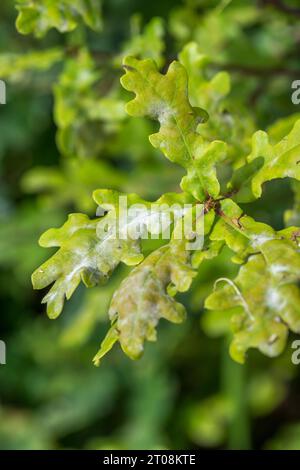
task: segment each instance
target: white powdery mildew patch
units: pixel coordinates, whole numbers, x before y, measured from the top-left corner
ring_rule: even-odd
[[[274,237],[264,234],[260,234],[262,235],[256,235],[252,237],[252,247],[256,249],[257,248],[258,248],[266,242],[271,240],[275,238]]]
[[[164,140],[162,141],[161,142],[159,146],[160,150],[166,155],[168,155],[170,152],[170,146],[168,142],[169,141]]]
[[[89,268],[92,263],[87,262],[90,260],[87,258],[83,260],[65,277],[65,282],[69,282],[70,281],[77,275],[81,273],[81,271],[85,269],[85,268]]]
[[[272,287],[267,290],[266,297],[266,305],[270,308],[278,311],[283,309],[284,308],[286,304],[286,300],[281,296],[277,289],[276,289]]]
[[[285,176],[291,178],[295,178],[295,171],[293,170],[289,169],[285,171]]]
[[[161,126],[162,126],[168,122],[173,113],[171,108],[164,103],[157,103],[151,110],[151,115],[156,118],[159,122]]]
[[[270,274],[274,275],[286,272],[289,270],[287,266],[286,265],[274,264],[269,267]]]

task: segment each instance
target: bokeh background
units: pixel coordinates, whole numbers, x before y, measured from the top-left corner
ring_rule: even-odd
[[[51,254],[38,246],[38,238],[47,228],[60,225],[70,212],[85,212],[93,217],[96,208],[90,195],[95,188],[108,187],[138,193],[147,199],[177,188],[181,172],[150,146],[148,136],[156,126],[149,120],[128,118],[123,111],[128,95],[119,85],[122,56],[128,53],[154,58],[163,69],[189,41],[194,41],[206,57],[198,63],[205,79],[222,70],[229,72],[232,80],[231,91],[223,106],[237,112],[239,124],[249,137],[255,128],[270,129],[271,137],[277,139],[286,133],[300,114],[300,107],[291,103],[291,82],[300,77],[300,10],[298,1],[257,1],[155,0],[148,2],[133,0],[102,0],[103,28],[98,34],[83,27],[64,35],[52,30],[41,39],[19,34],[14,26],[17,14],[13,1],[2,0],[0,6],[0,77],[7,83],[7,104],[0,106],[0,337],[7,345],[7,364],[0,367],[0,449],[143,449],[244,448],[300,449],[300,368],[291,363],[291,346],[278,359],[269,359],[256,352],[250,352],[245,366],[236,365],[228,355],[228,336],[222,319],[213,319],[203,313],[203,302],[218,276],[234,276],[236,269],[225,250],[219,258],[203,265],[190,293],[181,297],[188,310],[187,322],[179,326],[161,322],[157,343],[147,345],[143,359],[133,363],[116,347],[103,361],[99,369],[91,361],[108,327],[107,309],[111,295],[126,270],[120,267],[108,285],[88,290],[81,287],[67,304],[61,317],[54,322],[48,319],[40,303],[43,293],[33,291],[30,279],[31,272]],[[262,199],[247,209],[251,215],[280,229],[291,214],[294,188],[284,179],[265,186]],[[299,203],[293,213],[292,217],[299,217]],[[83,81],[82,72],[93,78]],[[88,58],[82,50],[83,46],[89,50]]]

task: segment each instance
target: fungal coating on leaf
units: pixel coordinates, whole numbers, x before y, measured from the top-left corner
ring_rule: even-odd
[[[96,365],[117,341],[129,357],[136,359],[143,353],[145,341],[155,341],[160,318],[178,323],[185,318],[185,308],[173,298],[177,292],[187,292],[202,262],[218,256],[225,244],[233,253],[232,261],[241,265],[239,272],[235,279],[220,277],[205,304],[207,311],[204,316],[207,330],[211,328],[210,314],[220,327],[213,327],[213,334],[228,332],[229,324],[232,338],[230,349],[231,356],[238,362],[244,362],[248,349],[256,348],[270,357],[277,356],[284,348],[289,330],[300,333],[300,278],[299,227],[292,225],[298,218],[298,198],[294,208],[286,213],[289,227],[278,231],[266,223],[259,222],[247,215],[237,202],[249,202],[261,196],[264,183],[276,178],[293,178],[296,196],[299,190],[295,180],[300,179],[300,120],[295,120],[282,132],[270,131],[270,138],[266,132],[258,131],[252,136],[252,151],[248,146],[249,137],[240,126],[236,133],[231,130],[233,120],[225,125],[221,100],[230,92],[229,76],[221,72],[208,80],[197,73],[205,61],[196,44],[192,43],[185,47],[178,60],[172,62],[165,74],[160,73],[154,61],[126,57],[124,61],[125,75],[120,79],[123,87],[136,95],[125,107],[130,116],[149,117],[159,122],[159,131],[149,137],[151,144],[162,152],[168,159],[184,168],[186,173],[181,180],[182,193],[166,193],[155,202],[156,210],[151,215],[150,204],[135,194],[128,194],[128,206],[139,204],[144,207],[130,216],[125,225],[119,225],[116,238],[110,237],[114,218],[112,208],[117,208],[120,193],[112,190],[96,190],[93,198],[102,210],[100,220],[92,221],[81,214],[75,214],[62,228],[46,232],[40,242],[45,246],[60,246],[59,251],[33,275],[34,288],[42,288],[54,282],[53,287],[44,299],[48,304],[48,312],[53,318],[60,313],[65,297],[69,298],[81,279],[89,286],[107,278],[118,264],[137,265],[114,292],[109,310],[111,326],[94,359]],[[140,241],[126,232],[128,228],[143,225],[143,229],[155,235],[161,234],[159,223],[167,215],[163,205],[175,205],[172,212],[172,234],[169,243],[153,251],[143,260]],[[192,214],[193,228],[181,238],[177,236],[178,224]],[[217,166],[223,163],[231,165],[232,174],[222,173],[222,186],[218,179]],[[187,249],[186,243],[198,237],[201,232],[202,244],[193,250]],[[200,107],[206,103],[213,120],[206,122],[209,114]],[[191,204],[190,212],[185,210],[185,203]],[[224,140],[214,140],[220,134]],[[122,215],[123,209],[119,207],[118,214]],[[194,215],[200,207],[200,216]],[[202,98],[201,90],[207,94]]]
[[[278,178],[290,177],[300,181],[300,119],[294,125],[291,131],[280,141],[274,145],[270,144],[268,134],[262,131],[257,131],[252,138],[252,151],[247,158],[247,163],[236,171],[229,186],[230,188],[238,189],[236,199],[240,202],[249,202],[260,197],[262,193],[262,185],[266,182]]]
[[[261,254],[252,255],[246,263],[241,267],[238,275],[234,281],[235,289],[229,284],[225,284],[210,295],[206,300],[205,306],[210,310],[223,310],[224,312],[232,310],[231,315],[231,324],[233,337],[230,349],[233,359],[239,362],[244,362],[246,351],[250,348],[257,348],[270,357],[276,356],[282,352],[285,346],[289,329],[300,334],[300,293],[297,284],[300,279],[300,255],[294,243],[288,240],[276,239],[264,242],[261,246]]]
[[[159,319],[163,318],[174,323],[180,323],[184,320],[186,312],[184,306],[176,301],[173,297],[177,291],[182,292],[188,290],[196,273],[190,263],[191,253],[185,251],[182,242],[172,241],[169,244],[155,251],[145,259],[141,265],[137,266],[121,284],[114,294],[109,311],[110,318],[119,334],[118,338],[122,348],[127,355],[133,359],[139,358],[144,351],[144,340],[156,341],[156,329]],[[171,285],[172,289],[167,288]]]
[[[59,250],[39,268],[32,274],[32,281],[34,289],[42,289],[54,283],[50,290],[43,299],[43,303],[47,303],[47,311],[50,318],[55,318],[61,313],[65,298],[69,299],[82,280],[88,288],[106,280],[121,261],[129,263],[139,262],[142,256],[137,241],[133,240],[120,241],[111,237],[109,232],[104,232],[102,237],[97,236],[97,228],[106,222],[99,219],[91,220],[83,214],[71,214],[65,224],[60,229],[51,229],[44,233],[40,239],[40,245],[46,247],[58,246]]]
[[[203,201],[207,193],[214,197],[218,196],[220,188],[216,173],[216,164],[224,159],[226,155],[226,144],[221,141],[210,142],[203,139],[197,130],[198,126],[205,118],[205,113],[202,109],[192,107],[188,98],[188,78],[184,66],[177,61],[173,61],[165,75],[159,73],[155,62],[149,59],[145,60],[139,60],[132,57],[126,57],[124,61],[125,75],[120,79],[124,88],[135,93],[136,97],[126,105],[126,111],[133,116],[147,116],[158,121],[161,125],[158,133],[150,135],[149,140],[154,147],[160,149],[168,159],[184,167],[187,171],[187,175],[182,179],[181,186],[184,191],[189,192],[196,198]]]
[[[91,28],[95,30],[100,30],[102,25],[100,11],[100,4],[99,0],[60,0],[59,2],[56,0],[17,0],[17,8],[19,12],[16,23],[17,28],[20,33],[25,34],[33,33],[37,37],[43,37],[51,28],[55,28],[63,33],[73,31],[77,26],[80,18]]]
[[[60,229],[50,229],[41,236],[40,245],[44,247],[59,247],[58,251],[31,275],[34,289],[42,289],[55,282],[43,300],[47,305],[48,317],[55,318],[61,313],[65,298],[69,299],[82,280],[88,288],[107,280],[118,264],[122,262],[130,266],[140,263],[143,258],[140,247],[140,240],[144,229],[148,232],[158,234],[174,214],[165,208],[166,203],[180,213],[180,207],[190,198],[182,193],[181,195],[169,193],[160,198],[154,205],[142,199],[135,194],[129,194],[126,198],[126,206],[121,206],[120,201],[123,195],[117,191],[111,190],[96,190],[94,194],[94,201],[103,209],[101,213],[107,212],[104,216],[92,220],[84,214],[71,214],[65,224]],[[128,212],[128,208],[138,207],[140,203],[141,209]]]

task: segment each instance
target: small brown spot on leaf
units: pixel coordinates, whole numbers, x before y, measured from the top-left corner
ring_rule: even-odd
[[[128,65],[123,65],[123,69],[125,69],[127,71],[135,71],[137,70],[133,67]]]

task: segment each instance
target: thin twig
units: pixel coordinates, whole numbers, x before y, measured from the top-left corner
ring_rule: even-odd
[[[293,7],[285,4],[284,1],[280,0],[260,0],[260,4],[262,4],[264,6],[270,5],[279,10],[285,13],[293,15],[299,15],[300,17],[300,8],[296,7]]]

